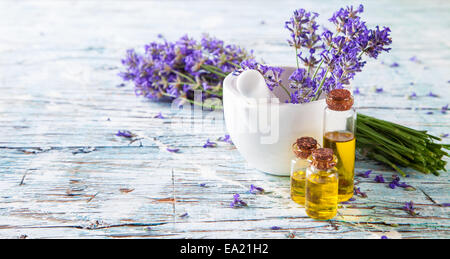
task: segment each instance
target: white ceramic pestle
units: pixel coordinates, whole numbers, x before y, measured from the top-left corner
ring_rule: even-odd
[[[274,94],[270,90],[267,85],[263,76],[259,71],[255,70],[246,70],[239,75],[237,79],[236,85],[237,89],[241,95],[247,98],[261,99],[264,98],[270,99],[271,98],[276,98]]]

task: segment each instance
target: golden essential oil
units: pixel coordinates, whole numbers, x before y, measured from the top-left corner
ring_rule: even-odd
[[[300,138],[299,138],[293,143],[292,148],[294,153],[296,157],[291,160],[291,199],[295,202],[303,206],[305,202],[305,187],[306,169],[309,167],[310,163],[307,158],[310,156],[313,151],[317,149],[318,142],[314,138],[305,136]]]
[[[338,171],[339,175],[339,186],[338,195],[339,193],[338,201],[341,202],[347,201],[353,196],[354,182],[355,151],[355,138],[353,133],[345,131],[334,131],[325,133],[324,138],[324,147],[333,149],[334,154],[337,156],[337,163],[336,167]]]
[[[308,173],[306,180],[305,187],[306,193],[305,206],[307,215],[312,218],[321,220],[325,220],[332,219],[337,214],[338,194],[338,173],[334,170],[329,170],[327,171],[319,171],[315,173]]]
[[[291,178],[291,199],[295,202],[299,204],[304,205],[305,203],[305,186],[306,172],[304,171],[299,170],[292,173]]]

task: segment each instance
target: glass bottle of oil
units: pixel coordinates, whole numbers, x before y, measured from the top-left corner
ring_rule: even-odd
[[[309,167],[310,163],[307,159],[311,154],[313,150],[317,148],[318,143],[314,138],[310,137],[301,137],[292,145],[293,151],[296,156],[291,162],[291,199],[295,202],[299,204],[304,205],[305,201],[305,188],[306,168]]]
[[[327,108],[325,109],[323,146],[332,149],[337,158],[337,163],[336,167],[339,173],[339,202],[343,202],[348,200],[353,197],[354,181],[355,149],[355,134],[356,112],[353,107],[353,97],[349,91],[345,89],[336,89],[329,92],[326,100],[327,104]]]
[[[338,188],[339,182],[338,177],[338,172],[335,167],[336,163],[336,159],[331,148],[319,148],[312,152],[311,159],[312,159],[311,166],[307,168],[306,173],[306,184],[305,182],[306,192],[305,207],[307,215],[312,218],[322,220],[327,220],[332,218],[337,214],[338,200]]]

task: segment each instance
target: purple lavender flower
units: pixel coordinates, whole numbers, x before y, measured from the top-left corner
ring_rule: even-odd
[[[399,64],[396,62],[393,63],[389,66],[392,68],[399,67]]]
[[[353,95],[359,95],[360,93],[359,89],[357,86],[353,91]]]
[[[388,239],[388,237],[384,235],[380,237],[382,238],[380,239]]]
[[[206,187],[206,183],[200,183],[199,186],[202,187]]]
[[[178,148],[173,148],[167,147],[169,148],[166,148],[167,151],[173,153],[177,153],[181,150]]]
[[[230,207],[232,208],[236,208],[245,207],[247,206],[247,203],[242,200],[241,199],[239,194],[234,194],[233,199],[234,200],[230,203]]]
[[[359,173],[358,176],[365,178],[369,178],[371,173],[372,173],[372,170],[368,170],[362,173]]]
[[[203,146],[203,148],[208,148],[217,147],[217,143],[213,142],[211,142],[208,138],[206,142]]]
[[[450,135],[447,133],[443,134],[441,134],[440,137],[442,138],[446,138]]]
[[[359,187],[358,188],[354,187],[354,194],[357,195],[358,195],[364,198],[367,198],[367,194],[361,191]]]
[[[408,202],[406,202],[404,207],[403,208],[406,212],[412,216],[419,215],[415,212],[415,208],[414,205],[412,201]]]
[[[158,113],[158,114],[153,117],[155,118],[164,119],[167,118],[163,116],[161,112]]]
[[[266,191],[263,188],[255,186],[256,185],[251,184],[249,192],[253,194],[265,193],[264,192]]]
[[[435,94],[430,91],[427,96],[432,97],[437,97],[439,96]]]
[[[190,215],[186,212],[187,213],[183,213],[181,216],[180,214],[180,218],[185,218],[189,216]]]
[[[409,60],[413,62],[418,62],[418,60],[416,56],[412,56]]]
[[[203,99],[214,97],[221,97],[221,83],[226,74],[230,73],[239,68],[239,63],[246,59],[253,57],[252,52],[247,52],[246,50],[234,45],[227,45],[222,41],[204,34],[199,42],[186,35],[174,42],[169,42],[162,37],[159,38],[164,42],[151,42],[145,46],[145,53],[139,54],[134,50],[128,50],[125,58],[121,61],[126,69],[119,74],[125,81],[133,81],[136,95],[143,96],[154,100],[182,98],[183,99],[193,99],[193,91],[198,90],[210,90],[203,93]],[[219,86],[213,89],[204,89],[204,85],[211,86]]]
[[[272,225],[271,230],[281,230],[282,228],[278,226],[273,226]]]
[[[381,174],[379,175],[377,175],[374,180],[378,183],[385,183],[385,180]]]
[[[446,114],[449,106],[448,104],[444,106],[441,108],[441,113],[445,114],[445,112]]]
[[[379,87],[381,88],[375,88],[375,92],[378,93],[382,93],[383,92],[383,88]]]
[[[431,111],[425,113],[428,115],[432,115],[434,113]]]
[[[124,131],[119,130],[117,134],[116,132],[116,136],[122,137],[130,139],[136,137],[136,135],[132,133],[133,132],[126,130],[122,130]]]
[[[442,203],[441,206],[444,207],[450,207],[450,203]]]
[[[417,96],[418,95],[414,92],[413,92],[407,97],[410,99],[416,98]]]
[[[233,143],[229,134],[225,134],[225,135],[224,137],[220,137],[219,136],[218,141],[227,142],[225,143],[233,144]]]
[[[391,189],[395,189],[397,187],[406,188],[411,187],[413,187],[409,185],[404,182],[400,182],[400,177],[396,175],[394,175],[392,176],[393,180],[392,181],[389,185],[389,186]]]

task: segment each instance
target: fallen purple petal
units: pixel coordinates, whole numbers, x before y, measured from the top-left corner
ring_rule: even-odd
[[[377,175],[374,180],[376,181],[374,182],[381,183],[385,183],[385,180],[382,175]]]
[[[355,95],[359,95],[360,93],[359,88],[357,87],[353,90],[353,94]]]
[[[250,191],[249,192],[253,194],[264,193],[265,190],[263,188],[255,186],[256,185],[251,184],[250,189]]]
[[[410,202],[406,202],[403,208],[403,210],[404,210],[409,214],[413,216],[417,215],[416,211],[415,213],[415,208],[413,203],[411,200]]]
[[[167,118],[163,116],[161,112],[158,113],[158,114],[154,116],[154,118],[163,119]]]
[[[393,68],[395,67],[399,67],[399,64],[396,62],[393,63],[389,66]]]
[[[358,176],[365,178],[369,178],[371,173],[372,173],[372,170],[368,170],[362,173],[359,173]]]
[[[236,208],[245,207],[247,206],[247,203],[242,200],[241,199],[239,194],[234,194],[233,196],[233,200],[230,204],[231,209],[232,208]]]
[[[216,140],[224,142],[231,144],[233,144],[233,143],[229,134],[225,134],[225,135],[224,137],[220,137]]]
[[[278,230],[283,229],[281,227],[277,226],[273,226],[272,225],[271,230]]]
[[[432,97],[438,97],[438,95],[433,93],[430,91],[427,95],[427,96]]]
[[[357,195],[358,195],[364,198],[367,198],[367,194],[361,191],[359,187],[358,188],[354,187],[354,194]]]
[[[181,149],[175,148],[166,148],[167,151],[173,153],[178,153],[180,150]]]
[[[137,136],[130,131],[126,130],[122,131],[119,130],[117,134],[116,132],[116,136],[127,138],[129,138],[129,139],[134,137]]]
[[[441,108],[441,113],[445,114],[446,112],[447,114],[448,107],[449,105],[448,104],[444,106]]]
[[[203,145],[203,148],[209,148],[216,147],[217,145],[217,143],[213,142],[211,142],[208,138],[207,142]]]

